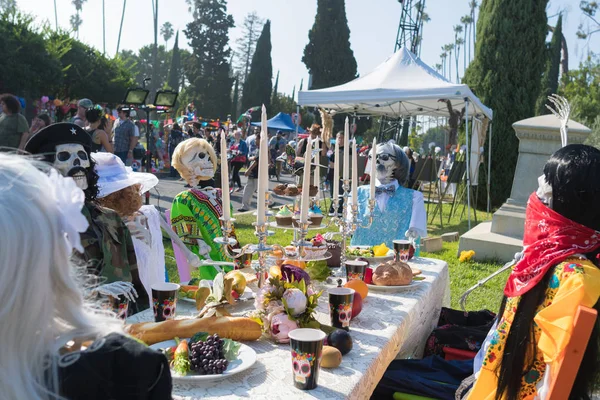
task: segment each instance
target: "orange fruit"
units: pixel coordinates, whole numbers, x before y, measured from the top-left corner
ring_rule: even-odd
[[[283,261],[284,266],[286,264],[287,264],[298,267],[304,270],[306,267],[306,263],[303,261],[288,259],[287,259]]]
[[[360,280],[353,280],[349,282],[347,282],[344,286],[344,287],[354,289],[356,293],[360,294],[360,295],[363,300],[367,297],[368,293],[368,288],[366,283]]]

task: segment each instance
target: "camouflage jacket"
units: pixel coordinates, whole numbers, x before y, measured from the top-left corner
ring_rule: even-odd
[[[148,297],[139,277],[135,251],[130,233],[120,217],[116,212],[93,203],[86,202],[82,212],[90,224],[88,230],[81,234],[81,241],[84,248],[84,254],[74,253],[80,256],[87,267],[89,273],[102,278],[100,283],[109,283],[117,281],[123,281],[132,282],[139,296],[136,309],[141,310],[149,307]]]

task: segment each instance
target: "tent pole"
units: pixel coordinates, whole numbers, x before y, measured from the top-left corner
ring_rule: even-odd
[[[471,186],[470,177],[470,152],[471,150],[469,146],[469,119],[468,110],[469,102],[468,98],[465,98],[465,119],[466,147],[467,145],[466,154],[466,161],[467,171],[466,180],[467,186],[466,191],[467,189],[467,207],[468,225],[468,229],[471,230],[470,199]]]
[[[488,164],[487,187],[487,213],[489,214],[491,210],[491,204],[490,200],[491,190],[491,164],[492,142],[492,121],[490,121],[489,126],[489,132],[488,155]]]

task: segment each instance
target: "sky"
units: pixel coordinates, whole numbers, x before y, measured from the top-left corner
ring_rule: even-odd
[[[236,27],[230,30],[230,46],[236,47],[235,40],[242,35],[241,27],[245,16],[255,10],[262,19],[271,19],[273,79],[280,70],[279,91],[290,95],[295,85],[298,92],[301,79],[304,79],[304,89],[307,90],[308,72],[301,60],[304,48],[308,41],[308,31],[313,26],[317,0],[228,0],[228,12],[233,15]],[[358,73],[364,75],[388,58],[393,52],[400,18],[401,6],[398,0],[346,0],[346,10],[350,32],[350,43],[358,64]],[[432,20],[424,25],[421,59],[431,66],[440,63],[441,46],[454,41],[453,25],[460,24],[460,17],[469,13],[468,0],[426,0],[426,11]],[[575,33],[579,24],[587,21],[579,9],[577,0],[551,0],[547,12],[550,17],[563,11],[563,28],[568,44],[570,68],[575,69],[586,56],[588,50],[600,49],[600,33],[589,42],[577,39]],[[120,49],[136,50],[145,45],[153,42],[152,0],[127,0],[123,30]],[[81,16],[83,22],[78,39],[103,51],[102,22],[102,0],[86,0]],[[192,19],[185,0],[157,0],[159,4],[159,26],[167,21],[171,22],[175,30],[183,30]],[[113,57],[116,50],[123,0],[104,0],[106,12],[106,54]],[[51,25],[55,26],[54,2],[50,0],[16,0],[20,9],[35,16],[38,22],[48,21]],[[56,0],[58,12],[58,26],[70,30],[69,17],[76,12],[70,0]],[[189,47],[183,33],[180,38],[180,46]],[[555,25],[556,17],[551,17],[550,23]],[[173,46],[174,37],[168,43],[169,48]],[[460,70],[462,76],[463,63],[461,55]],[[164,45],[164,40],[159,36],[159,43]],[[455,71],[452,80],[456,80]]]

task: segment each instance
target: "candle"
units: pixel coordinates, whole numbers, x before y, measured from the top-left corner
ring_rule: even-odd
[[[306,138],[307,142],[306,150],[304,160],[304,169],[302,190],[300,222],[304,223],[308,222],[308,212],[310,200],[309,192],[310,190],[310,169],[312,154],[312,147],[313,145],[310,136]]]
[[[332,208],[334,204],[333,202],[337,199],[339,199],[339,156],[340,158],[339,151],[339,138],[336,138],[334,157],[334,170],[333,185],[333,189]],[[337,213],[337,209],[333,211]]]
[[[353,140],[352,145],[352,180],[351,184],[352,204],[354,205],[358,204],[357,197],[358,176],[357,175],[358,170],[357,153],[356,144],[356,140]]]
[[[227,157],[227,142],[223,133],[221,136],[221,181],[222,195],[223,217],[225,221],[230,221],[230,208],[229,185],[229,175]]]
[[[343,178],[346,182],[349,178],[349,157],[347,156],[349,153],[349,135],[350,137],[349,128],[349,120],[347,116],[345,120],[344,139],[344,146],[343,150],[344,154],[343,167]]]
[[[376,170],[376,138],[373,139],[372,155],[371,159],[370,180],[370,198],[373,199],[375,198],[375,192]]]
[[[317,152],[318,156],[315,158],[315,162],[316,166],[315,165],[314,180],[314,186],[316,186],[318,191],[317,192],[316,197],[318,197],[320,186],[320,168],[319,163],[320,157],[320,152]],[[318,150],[318,140],[314,142],[315,146],[315,150]]]
[[[261,123],[261,135],[259,145],[258,187],[257,202],[257,225],[264,225],[265,221],[265,212],[266,192],[268,189],[268,175],[267,138],[268,134],[266,108],[263,104],[262,108]]]

